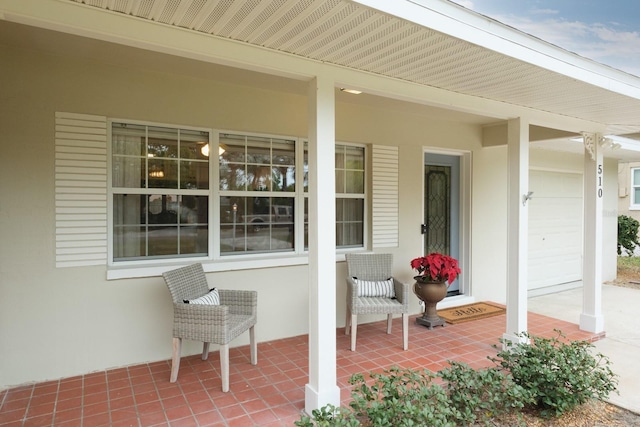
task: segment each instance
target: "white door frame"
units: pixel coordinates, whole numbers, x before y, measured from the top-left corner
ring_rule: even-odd
[[[459,287],[460,295],[449,297],[439,303],[439,308],[445,308],[470,302],[473,302],[471,280],[471,190],[472,160],[470,151],[462,150],[449,150],[432,147],[423,147],[421,180],[422,184],[422,193],[424,196],[425,155],[430,154],[435,154],[453,156],[458,156],[460,161],[459,200],[459,221],[458,226],[459,234],[458,238],[459,258],[459,263],[462,273],[459,277]],[[422,210],[424,213],[424,197],[422,203]],[[424,248],[424,238],[423,240],[423,250]]]

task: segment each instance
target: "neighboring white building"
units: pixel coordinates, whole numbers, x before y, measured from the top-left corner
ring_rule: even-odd
[[[0,233],[0,388],[171,357],[172,305],[160,273],[187,263],[202,261],[212,286],[258,290],[258,342],[309,333],[310,357],[307,409],[335,400],[335,329],[344,325],[346,251],[392,252],[398,279],[412,281],[409,260],[433,249],[457,256],[464,271],[456,285],[458,293],[442,302],[442,307],[489,299],[508,306],[504,337],[526,330],[526,296],[585,283],[584,311],[578,322],[584,330],[602,331],[600,285],[616,275],[617,164],[626,150],[611,150],[601,135],[629,135],[640,131],[640,78],[594,63],[446,1],[309,0],[261,1],[133,1],[3,0],[0,4]],[[185,343],[183,354],[199,353],[198,343]],[[360,95],[346,93],[343,88],[363,91]],[[416,297],[413,313],[421,311]]]
[[[618,166],[618,214],[628,216],[640,221],[640,162],[621,161]]]

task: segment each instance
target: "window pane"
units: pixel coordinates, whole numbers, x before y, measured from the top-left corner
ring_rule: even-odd
[[[633,185],[636,186],[640,186],[640,168],[636,169],[633,169]]]
[[[245,190],[247,179],[245,171],[245,165],[241,164],[229,163],[221,161],[219,170],[220,180],[220,190],[234,191],[235,190]]]
[[[271,191],[271,168],[267,166],[251,165],[247,165],[247,190],[252,191]]]
[[[290,251],[293,249],[294,235],[294,198],[248,197],[221,197],[220,202],[221,233],[220,252],[224,254],[243,252]]]
[[[364,194],[364,149],[360,147],[353,147],[336,145],[336,192],[340,194],[348,193],[349,194]]]
[[[633,204],[640,204],[640,188],[634,188],[633,191]]]
[[[180,173],[180,188],[185,189],[209,189],[209,174],[208,163],[199,161],[183,161],[179,164],[181,168]]]
[[[113,239],[113,254],[114,260],[120,260],[130,258],[146,257],[146,232],[144,227],[122,226],[114,226]]]
[[[112,184],[114,187],[137,188],[144,188],[146,184],[146,180],[144,176],[145,165],[143,157],[128,157],[114,156],[112,163]]]
[[[343,170],[336,170],[335,173],[335,192],[340,194],[345,193],[345,174]]]
[[[364,241],[363,239],[364,233],[363,227],[364,223],[364,199],[343,199],[341,198],[336,200],[336,241],[337,247],[358,247],[363,245]]]
[[[177,158],[178,156],[178,130],[176,129],[156,127],[148,127],[148,157]]]
[[[346,183],[345,193],[356,194],[364,194],[364,171],[346,171]]]
[[[180,130],[180,157],[184,159],[196,159],[206,161],[208,156],[204,155],[202,150],[204,146],[209,144],[209,136],[208,132],[188,130]]]
[[[270,140],[267,138],[250,137],[247,141],[247,163],[262,164],[270,164],[271,154]]]
[[[223,160],[227,162],[238,163],[245,163],[245,137],[237,135],[220,135],[220,147],[225,151],[220,155]]]
[[[364,170],[364,152],[363,148],[357,147],[350,147],[346,146],[345,149],[345,169]]]
[[[208,251],[208,228],[205,224],[201,226],[189,227],[180,227],[180,254],[187,255],[206,255]]]
[[[148,248],[149,256],[169,256],[178,254],[178,226],[149,226],[147,235],[148,239]]]
[[[291,192],[295,191],[295,167],[282,167],[274,166],[272,169],[272,191],[286,191]]]
[[[146,155],[145,150],[146,126],[120,123],[113,123],[112,128],[112,154],[117,155],[144,156]]]
[[[308,227],[309,229],[308,215],[309,205],[309,201],[308,197],[305,197],[304,202],[304,246],[305,250],[308,250],[309,246],[309,232]]]
[[[335,149],[335,167],[338,169],[344,169],[345,167],[345,159],[344,146],[336,146]]]
[[[177,160],[153,158],[148,160],[148,188],[170,188],[174,189],[178,188],[178,164]]]
[[[208,252],[208,196],[188,196],[155,194],[151,195],[114,194],[114,235],[113,239],[114,259],[137,258],[157,256],[175,256],[200,254],[205,256]]]
[[[308,178],[309,161],[308,158],[308,143],[306,142],[304,143],[303,162],[303,184],[304,188],[303,190],[304,192],[308,192],[308,185],[309,187]]]
[[[295,166],[295,146],[294,141],[280,140],[273,140],[272,145],[272,163],[276,165],[282,165]]]

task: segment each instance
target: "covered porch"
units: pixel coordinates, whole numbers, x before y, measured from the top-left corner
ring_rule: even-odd
[[[572,281],[583,280],[585,293],[579,327],[587,337],[602,333],[601,284],[615,274],[615,200],[616,152],[607,134],[637,141],[640,85],[638,78],[579,57],[446,2],[347,0],[237,2],[152,0],[148,2],[49,0],[36,6],[20,0],[6,0],[0,8],[0,59],[10,65],[3,69],[0,123],[3,130],[0,182],[4,204],[0,226],[8,244],[0,245],[0,339],[12,345],[1,349],[0,388],[21,386],[3,394],[3,416],[27,417],[44,400],[56,424],[67,417],[90,415],[84,393],[60,400],[63,382],[121,402],[96,409],[108,423],[142,423],[133,371],[142,373],[160,425],[169,422],[168,406],[186,400],[184,387],[191,379],[210,411],[240,424],[255,411],[247,402],[285,396],[284,390],[264,389],[257,398],[238,400],[238,385],[257,384],[248,374],[270,384],[286,383],[292,396],[268,409],[288,404],[293,415],[347,398],[346,380],[351,373],[406,363],[437,369],[453,355],[482,363],[500,337],[523,331],[542,333],[527,312],[528,273],[549,270],[549,257],[562,274],[572,264]],[[448,306],[489,299],[508,306],[507,316],[428,332],[412,330],[408,353],[379,351],[401,347],[381,333],[367,333],[379,323],[361,325],[358,353],[349,354],[341,326],[344,315],[345,253],[358,251],[393,252],[398,280],[411,281],[408,261],[426,252],[424,182],[428,154],[455,157],[460,167],[456,188],[457,215],[448,215],[463,272],[457,295],[447,299]],[[164,382],[170,345],[171,304],[159,277],[165,271],[190,262],[202,262],[214,286],[260,291],[258,340],[261,351],[258,369],[233,362],[232,397],[220,397],[216,383],[204,385],[200,380],[218,376],[181,373],[177,387]],[[141,168],[133,183],[119,183],[112,164],[131,156],[141,165],[152,162],[154,143],[138,134],[141,150],[118,152],[115,134],[128,126],[147,134],[151,128],[170,129],[172,134],[207,136],[190,142],[220,145],[253,140],[284,143],[297,175],[295,188],[282,186],[229,189],[223,184],[227,159],[195,153],[203,170],[201,188],[186,188]],[[202,199],[201,238],[186,242],[200,249],[148,252],[145,244],[121,245],[121,229],[159,251],[144,208],[154,216],[167,211],[166,193]],[[236,251],[234,197],[247,200],[283,197],[295,211],[294,232],[263,240],[272,245]],[[544,213],[559,210],[541,205],[544,193],[528,183],[532,171],[551,177],[547,188],[571,188],[560,197],[572,196],[577,211],[560,217],[580,225],[568,239],[548,217],[541,217],[545,233],[529,238],[529,207]],[[336,164],[336,147],[356,147],[362,159],[358,168]],[[546,232],[556,228],[555,239],[576,242],[572,262],[563,262],[566,250],[551,244]],[[336,184],[336,170],[361,177],[357,192]],[[356,218],[336,218],[338,198],[358,206]],[[203,365],[195,356],[184,363],[185,368],[216,371],[216,357]],[[336,242],[338,221],[346,231],[353,221],[355,241]],[[529,240],[548,256],[530,269]],[[172,421],[196,424],[192,403]],[[83,374],[72,379],[22,389],[22,384]],[[110,374],[128,393],[126,397],[110,390]],[[114,209],[131,193],[136,209]],[[235,413],[225,413],[215,405],[231,399]],[[295,366],[295,378],[285,374],[279,365]],[[54,395],[32,401],[41,388]],[[254,162],[242,160],[242,168],[258,169]],[[355,97],[342,90],[349,88],[364,92]],[[417,299],[410,304],[414,315],[420,311]],[[40,363],[44,347],[51,363]],[[116,366],[128,366],[112,373],[101,370]],[[74,411],[58,417],[68,403]],[[245,357],[242,346],[232,354]],[[199,352],[194,344],[184,354]]]
[[[308,335],[258,343],[258,366],[249,364],[249,347],[244,346],[231,349],[230,393],[220,391],[219,363],[218,352],[212,352],[205,362],[198,355],[183,357],[177,383],[169,383],[170,360],[135,365],[52,381],[21,386],[0,392],[0,426],[64,425],[115,426],[290,426],[299,418],[305,407],[304,386],[308,380]],[[386,321],[361,325],[358,334],[358,352],[349,351],[349,338],[341,327],[337,329],[337,379],[342,406],[349,404],[351,386],[347,383],[352,374],[383,370],[395,366],[436,371],[448,366],[447,360],[464,362],[475,368],[493,365],[486,357],[495,355],[493,344],[497,345],[506,321],[505,314],[429,330],[417,324],[412,316],[410,323],[410,350],[402,351],[400,318],[394,319],[392,335],[385,334]],[[595,341],[605,336],[583,331],[575,324],[533,313],[528,314],[528,332],[537,336],[554,336],[554,329],[560,329],[569,339]]]

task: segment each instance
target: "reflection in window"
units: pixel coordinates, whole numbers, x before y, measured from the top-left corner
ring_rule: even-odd
[[[344,145],[336,145],[335,154],[336,206],[336,248],[351,248],[364,246],[364,218],[365,212],[364,208],[365,190],[365,156],[363,147]],[[304,204],[305,215],[304,246],[308,249],[308,195]],[[304,170],[308,167],[306,149],[304,159],[305,159]]]
[[[209,133],[202,131],[123,123],[112,123],[112,168],[111,172],[113,217],[113,261],[182,256],[207,256],[209,233],[208,207],[209,201],[209,161],[200,148],[209,143]]]

